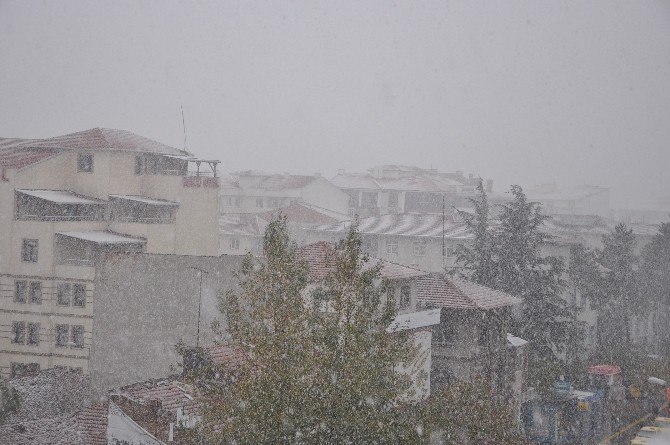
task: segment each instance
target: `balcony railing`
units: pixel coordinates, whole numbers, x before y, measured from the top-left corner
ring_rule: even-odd
[[[215,188],[219,188],[219,182],[218,177],[211,176],[206,176],[201,173],[201,174],[197,176],[192,176],[188,175],[183,177],[183,183],[184,187],[192,187]]]

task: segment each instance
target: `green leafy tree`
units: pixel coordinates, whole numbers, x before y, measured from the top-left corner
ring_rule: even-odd
[[[4,423],[5,421],[10,415],[18,410],[20,406],[20,398],[17,392],[4,380],[0,377],[0,424]]]
[[[219,386],[215,394],[210,394],[203,432],[207,443],[263,444],[338,443],[419,443],[421,439],[416,427],[417,412],[402,400],[411,388],[411,378],[397,369],[399,363],[410,363],[418,353],[406,333],[389,333],[388,329],[396,314],[395,301],[384,299],[385,284],[379,282],[379,267],[370,266],[361,253],[361,241],[353,229],[335,251],[332,260],[333,268],[321,286],[309,293],[307,268],[299,259],[294,245],[289,239],[284,218],[270,223],[264,236],[264,258],[258,263],[247,257],[240,272],[240,291],[226,295],[224,306],[232,345],[242,351],[247,358],[237,371],[234,385]]]

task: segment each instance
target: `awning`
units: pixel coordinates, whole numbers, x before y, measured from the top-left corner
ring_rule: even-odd
[[[108,195],[114,199],[119,199],[131,201],[145,204],[149,205],[162,206],[178,207],[180,204],[177,202],[140,196],[134,195]]]
[[[58,204],[78,204],[99,205],[104,204],[104,201],[78,195],[70,191],[58,190],[38,190],[16,189],[17,192],[26,195]]]
[[[94,243],[104,245],[127,245],[131,244],[140,245],[146,244],[146,239],[142,238],[137,238],[108,231],[69,231],[65,232],[57,232],[58,235],[64,236]]]

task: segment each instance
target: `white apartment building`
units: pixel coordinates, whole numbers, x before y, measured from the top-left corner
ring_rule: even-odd
[[[35,370],[59,366],[77,368],[87,373],[95,322],[93,315],[96,302],[96,261],[102,255],[116,251],[135,251],[164,254],[218,256],[218,179],[216,173],[217,161],[198,159],[189,153],[126,131],[96,128],[89,130],[48,139],[0,139],[0,373],[4,376],[17,376]]]
[[[347,214],[348,206],[348,196],[329,181],[318,174],[310,175],[277,174],[255,171],[245,171],[226,176],[221,182],[221,210],[223,215],[249,213],[260,213],[284,207],[297,202],[342,214]]]

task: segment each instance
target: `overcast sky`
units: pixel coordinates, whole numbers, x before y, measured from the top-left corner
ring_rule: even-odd
[[[184,145],[180,105],[185,112],[188,149],[196,154],[221,159],[224,171],[255,169],[282,172],[335,174],[338,168],[359,171],[380,163],[398,163],[469,172],[494,179],[497,192],[510,183],[598,184],[612,187],[614,206],[644,206],[656,196],[670,195],[670,1],[434,1],[315,1],[293,2],[51,1],[0,1],[0,137],[49,137],[99,126],[129,130],[180,148]]]

